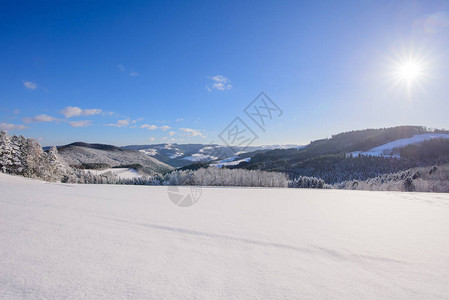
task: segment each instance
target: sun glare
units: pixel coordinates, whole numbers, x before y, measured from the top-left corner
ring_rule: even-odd
[[[415,53],[410,53],[413,51],[404,51],[389,60],[390,68],[390,82],[393,87],[401,89],[405,88],[408,92],[410,96],[416,92],[424,90],[426,84],[429,77],[429,60],[419,52]]]
[[[406,82],[406,83],[411,84],[418,80],[422,77],[423,73],[422,67],[418,62],[414,61],[408,61],[398,65],[397,72],[397,74],[400,80]]]

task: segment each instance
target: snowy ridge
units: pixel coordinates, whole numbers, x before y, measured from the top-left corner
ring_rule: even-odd
[[[99,185],[78,185],[49,183],[0,174],[0,254],[0,294],[2,299],[119,299],[127,298],[176,299],[215,299],[219,298],[242,299],[445,299],[449,293],[449,240],[449,194],[250,188],[203,188],[201,198],[197,204],[187,209],[177,207],[169,201],[166,187]],[[190,191],[187,187],[180,192]]]
[[[347,154],[347,156],[356,156],[360,155],[369,156],[375,156],[394,157],[398,158],[400,157],[399,153],[395,150],[406,146],[412,144],[416,144],[428,140],[440,138],[449,139],[449,134],[429,133],[424,134],[420,134],[412,136],[414,137],[401,139],[376,147],[371,149],[367,151],[355,151]]]

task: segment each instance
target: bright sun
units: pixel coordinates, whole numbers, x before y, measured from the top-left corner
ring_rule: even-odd
[[[397,65],[397,73],[398,79],[405,82],[409,84],[411,84],[415,82],[420,79],[423,75],[423,72],[422,67],[418,62],[414,61],[408,61]]]

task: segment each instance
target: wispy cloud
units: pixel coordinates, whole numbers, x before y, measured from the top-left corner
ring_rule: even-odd
[[[70,106],[68,106],[61,111],[61,112],[66,118],[70,118],[80,116],[90,116],[99,114],[103,111],[100,109],[82,109],[78,107]]]
[[[169,135],[172,136],[173,136],[177,133],[174,131],[169,131]]]
[[[130,75],[128,76],[135,77],[140,76],[140,74],[139,73],[135,71],[132,71],[128,73]],[[120,72],[124,72],[128,70],[121,64],[119,64],[118,67],[120,71]]]
[[[141,128],[145,128],[149,130],[154,130],[158,128],[158,126],[154,125],[146,124],[144,124],[139,127]]]
[[[68,123],[73,127],[87,127],[92,125],[92,121],[90,120],[83,120],[79,121],[72,121]]]
[[[154,141],[156,139],[153,137],[148,138],[149,141]]]
[[[201,131],[202,130],[198,130],[189,128],[180,128],[178,129],[186,134],[186,135],[194,137],[197,136],[204,138],[206,138],[205,137]]]
[[[38,86],[37,87],[37,83],[30,81],[23,81],[23,83],[25,87],[26,88],[32,90],[36,90]]]
[[[22,130],[28,128],[24,125],[21,125],[6,123],[0,123],[0,130]]]
[[[117,120],[117,122],[112,124],[107,124],[105,125],[119,127],[124,127],[129,126],[130,122],[128,119],[124,119],[120,120]]]
[[[51,116],[45,114],[41,114],[33,117],[32,118],[28,117],[22,119],[25,123],[42,122],[52,122],[57,120],[57,119]]]
[[[217,76],[209,77],[213,82],[211,86],[207,86],[206,88],[208,91],[212,91],[212,89],[215,89],[221,91],[228,90],[232,88],[231,81],[227,78],[221,75],[215,75]]]
[[[181,122],[185,120],[183,118],[179,118],[174,121],[179,122]]]
[[[136,124],[136,123],[141,121],[144,119],[142,118],[137,118],[139,119],[132,120],[131,123]]]
[[[165,131],[171,129],[171,127],[166,125],[162,126],[158,126],[150,124],[144,124],[139,127],[141,128],[145,128],[149,130],[154,130],[159,129]]]

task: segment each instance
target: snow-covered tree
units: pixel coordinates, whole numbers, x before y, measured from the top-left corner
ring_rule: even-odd
[[[42,149],[39,143],[32,139],[28,138],[25,142],[23,149],[24,160],[26,167],[24,173],[25,177],[30,177],[45,178],[46,169],[45,158],[45,154]]]
[[[23,148],[22,142],[23,143],[25,142],[25,138],[22,136],[19,137],[15,135],[11,137],[11,146],[12,152],[11,150],[12,160],[11,173],[16,174],[23,174],[24,168],[24,157],[22,152]]]
[[[13,161],[12,150],[11,142],[5,131],[1,131],[0,134],[0,168],[3,173],[10,173],[13,165]]]
[[[64,175],[65,173],[65,167],[60,157],[59,157],[57,148],[54,146],[52,147],[51,147],[46,156],[46,168],[47,166],[46,172],[46,176],[48,181],[60,181]]]
[[[173,185],[190,185],[213,186],[243,186],[266,187],[287,187],[287,178],[284,173],[268,172],[258,170],[230,169],[210,167],[212,168],[202,168],[195,171],[187,170],[174,171],[166,175],[164,179],[164,184]]]

